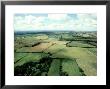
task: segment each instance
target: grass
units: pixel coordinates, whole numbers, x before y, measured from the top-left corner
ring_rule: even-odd
[[[19,49],[18,48],[17,52],[29,52],[30,47],[23,47]]]
[[[49,69],[48,76],[59,76],[60,68],[60,59],[54,59],[51,64],[51,67]]]
[[[59,51],[63,51],[63,50],[65,47],[65,45],[60,44],[56,44],[50,47],[46,50],[45,51],[46,53],[49,52],[53,54],[59,52]]]
[[[95,46],[88,44],[87,44],[83,42],[83,43],[80,41],[73,41],[69,43],[68,42],[67,47],[82,47],[83,49],[83,47],[87,48],[91,47],[95,47]]]
[[[38,45],[33,47],[25,47],[21,48],[16,52],[41,52],[45,50],[51,46],[53,44],[51,43],[42,43]]]
[[[19,65],[20,66],[24,64],[24,63],[31,62],[36,62],[40,60],[40,59],[49,55],[42,53],[26,53],[28,54],[19,61],[14,65],[17,66]],[[22,52],[22,54],[23,54],[23,53]]]
[[[31,62],[36,62],[43,58],[43,57],[51,55],[49,56],[52,58],[54,58],[49,69],[48,74],[50,76],[60,76],[61,68],[60,68],[62,64],[62,76],[64,72],[65,73],[68,73],[68,75],[73,76],[80,76],[82,75],[81,70],[82,69],[87,76],[96,76],[97,74],[97,44],[96,35],[93,33],[95,35],[95,39],[94,37],[88,37],[84,38],[82,33],[80,33],[80,32],[74,35],[73,33],[60,33],[58,32],[57,34],[53,33],[47,34],[49,35],[42,33],[44,34],[33,34],[25,35],[27,34],[20,36],[16,36],[15,41],[15,54],[14,59],[15,65],[13,66],[20,66],[24,64],[24,63]],[[47,72],[43,72],[42,75],[43,76],[47,75]],[[26,52],[37,52],[35,53],[25,53]],[[36,45],[39,41],[41,43],[37,45]],[[83,36],[77,36],[77,34],[81,35]],[[64,59],[61,63],[61,61],[64,57]],[[35,45],[36,46],[32,46],[34,43]],[[84,33],[87,34],[91,34],[89,33]],[[24,53],[20,53],[21,52],[25,52]],[[61,36],[62,34],[62,38]],[[16,52],[20,52],[18,53]]]
[[[48,39],[48,36],[46,35],[43,35],[39,36],[34,37],[37,39],[44,40]]]
[[[26,36],[22,36],[20,37],[16,37],[15,41],[15,45],[14,45],[17,50],[22,47],[33,47],[31,46],[36,45],[40,43],[42,41],[40,39],[36,39],[35,37],[28,36],[24,37]]]
[[[14,62],[15,62],[22,58],[23,57],[24,57],[28,54],[26,53],[15,53],[14,55],[15,59],[14,57]]]
[[[97,54],[97,49],[95,48],[89,48],[87,49],[95,55]]]
[[[74,58],[74,60],[67,59],[63,59],[62,64],[62,70],[63,72],[67,72],[69,76],[81,76],[82,75],[80,71],[79,72],[79,68]]]
[[[94,62],[96,64],[97,63],[97,59],[96,55],[95,55],[89,51],[88,50],[87,48],[72,47],[66,47],[68,48],[64,48],[63,51],[58,52],[55,54],[53,54],[53,57],[65,58],[69,59],[73,59],[73,61],[75,57],[77,64],[78,62],[79,67],[83,69],[85,74],[91,76],[93,75],[94,77],[96,74],[97,69],[92,66]]]

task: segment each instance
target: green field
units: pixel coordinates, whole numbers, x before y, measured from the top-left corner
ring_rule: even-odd
[[[76,62],[74,58],[73,60],[67,59],[63,59],[65,60],[61,60],[63,61],[62,64],[62,71],[67,72],[69,76],[81,76],[82,74],[79,69],[79,67]]]
[[[19,57],[19,59],[18,59],[19,61],[16,62],[15,64],[16,67],[18,65],[20,66],[20,65],[23,65],[24,63],[27,63],[27,62],[35,62],[38,61],[44,57],[48,56],[48,54],[45,54],[45,53],[16,53],[16,57]],[[22,57],[22,56],[20,56],[20,55],[25,55]],[[19,55],[18,55],[19,54]],[[20,59],[20,60],[19,59]]]
[[[14,75],[17,76],[96,76],[97,74],[97,36],[96,32],[71,32],[67,31],[62,32],[61,31],[57,32],[43,32],[27,33],[19,34],[19,32],[15,33],[14,46]]]
[[[68,42],[67,47],[77,47],[88,48],[92,48],[96,46],[94,46],[80,41],[73,41],[69,43]]]
[[[60,74],[59,75],[60,71],[60,60],[58,59],[54,59],[52,62],[48,72],[48,76],[59,76]]]

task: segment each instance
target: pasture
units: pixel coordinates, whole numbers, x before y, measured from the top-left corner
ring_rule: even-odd
[[[29,33],[22,34],[18,34],[20,33],[15,34],[14,45],[14,73],[16,77],[16,75],[33,76],[96,76],[97,74],[97,39],[96,32],[84,32],[86,33],[80,32],[49,32],[51,33],[43,32],[39,33],[35,33],[33,35],[32,33],[28,34]]]

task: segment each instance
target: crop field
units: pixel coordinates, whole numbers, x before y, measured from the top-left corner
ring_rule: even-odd
[[[62,71],[67,73],[68,75],[73,76],[71,75],[78,76],[82,75],[82,73],[81,73],[79,68],[74,58],[73,60],[67,59],[63,59],[65,60],[61,60],[63,61],[62,64]]]
[[[15,32],[14,35],[15,39],[14,40],[14,75],[17,76],[96,76],[97,74],[97,33],[96,31],[82,32],[63,31],[55,31],[51,32],[23,32],[21,35],[21,32]]]
[[[52,62],[48,72],[49,77],[50,76],[56,76],[60,75],[60,60],[58,59],[54,59]]]

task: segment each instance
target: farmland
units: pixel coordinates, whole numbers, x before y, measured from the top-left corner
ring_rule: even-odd
[[[17,76],[96,76],[97,74],[97,32],[95,31],[82,32],[66,31],[50,31],[48,32],[15,32],[14,35],[14,75]]]

